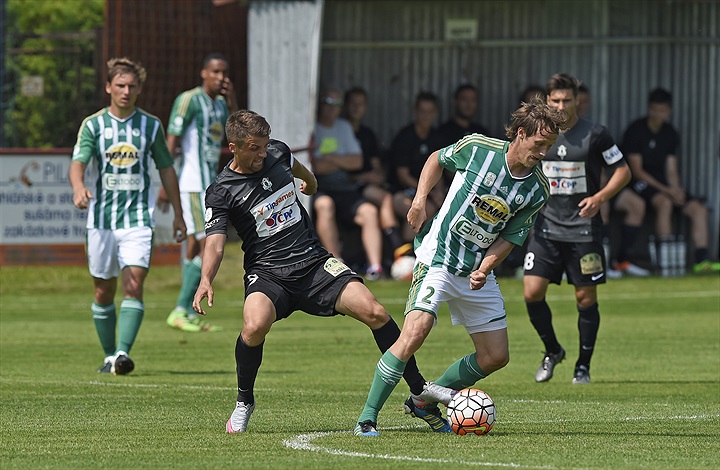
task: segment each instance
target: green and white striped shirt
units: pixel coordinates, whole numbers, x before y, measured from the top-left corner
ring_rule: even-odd
[[[522,245],[535,221],[537,213],[549,197],[549,183],[541,169],[536,165],[528,176],[519,178],[511,175],[506,160],[509,142],[476,134],[472,134],[439,151],[438,160],[443,167],[456,173],[440,210],[415,238],[415,250],[418,261],[433,267],[444,267],[455,276],[467,276],[479,266],[488,248],[499,236],[515,245]]]
[[[89,202],[87,222],[87,228],[109,229],[113,230],[141,226],[154,226],[155,195],[152,186],[150,163],[153,159],[158,170],[172,166],[173,160],[167,147],[161,121],[156,117],[138,108],[127,118],[119,119],[111,114],[107,107],[84,119],[80,128],[72,159],[86,164],[85,183],[94,196]]]
[[[182,137],[181,147],[183,157],[179,173],[179,187],[181,192],[204,192],[216,177],[225,131],[225,123],[229,115],[229,109],[225,98],[219,94],[214,100],[205,93],[201,86],[181,93],[175,100],[171,111],[167,132],[171,134]]]

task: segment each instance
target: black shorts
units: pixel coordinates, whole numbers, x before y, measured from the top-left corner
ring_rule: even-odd
[[[631,189],[643,199],[649,207],[652,207],[651,203],[652,199],[659,191],[655,188],[649,185],[643,181],[637,180],[633,180],[630,185]]]
[[[335,309],[335,305],[342,290],[349,282],[358,281],[363,282],[362,278],[336,258],[315,258],[309,261],[285,267],[276,268],[254,267],[244,275],[245,293],[245,298],[255,292],[260,292],[266,295],[274,304],[276,311],[276,321],[288,317],[296,310],[301,310],[307,313],[318,316],[332,316],[340,314]]]
[[[563,271],[567,274],[567,283],[577,286],[588,286],[602,284],[606,282],[605,268],[606,264],[602,243],[598,241],[586,242],[561,242],[533,236],[529,242],[524,260],[524,274],[537,276],[545,278],[556,284],[561,284]]]
[[[355,224],[354,223],[355,216],[360,205],[368,201],[362,197],[362,192],[359,190],[341,191],[319,191],[315,197],[322,195],[326,195],[332,198],[335,204],[335,214],[337,222],[347,225]]]
[[[652,199],[656,194],[660,192],[659,190],[642,181],[634,180],[631,184],[631,189],[644,199],[648,207],[652,207]],[[706,202],[706,198],[702,197],[696,197],[686,192],[685,203],[682,207],[683,207],[692,201],[697,201],[704,205]]]

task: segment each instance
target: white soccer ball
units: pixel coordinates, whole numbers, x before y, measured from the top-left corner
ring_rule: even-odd
[[[408,280],[412,279],[413,270],[415,263],[416,259],[414,256],[406,255],[400,257],[394,261],[391,267],[391,275],[393,279],[400,280]]]
[[[492,428],[496,419],[496,413],[495,404],[488,394],[481,390],[471,388],[467,388],[457,392],[450,401],[447,406],[447,416],[453,431],[459,435],[473,434],[482,435],[488,433]]]

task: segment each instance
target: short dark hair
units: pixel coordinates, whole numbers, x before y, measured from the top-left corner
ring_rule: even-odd
[[[429,101],[434,103],[436,107],[439,107],[439,101],[438,97],[434,93],[427,91],[421,91],[416,95],[415,102],[415,109],[421,101]]]
[[[464,83],[464,84],[459,85],[455,90],[453,94],[453,99],[457,99],[460,94],[464,91],[469,90],[473,91],[478,95],[479,95],[479,91],[477,87],[472,84],[468,83]]]
[[[344,97],[344,103],[348,102],[350,97],[354,95],[361,95],[367,100],[368,96],[367,91],[363,88],[359,86],[355,86],[350,88],[345,92]]]
[[[535,96],[528,103],[524,103],[511,115],[512,119],[510,123],[505,127],[507,138],[512,141],[516,139],[519,128],[523,128],[528,137],[539,133],[559,134],[560,130],[566,126],[568,116],[565,111],[561,111],[545,103],[539,96]]]
[[[659,87],[651,91],[648,96],[648,103],[652,103],[665,104],[672,106],[672,96],[671,92],[663,88]]]
[[[249,137],[269,137],[271,130],[270,126],[264,117],[253,111],[247,110],[239,110],[231,115],[228,119],[225,126],[228,143],[243,144],[245,139]]]
[[[205,56],[202,63],[202,68],[204,69],[208,67],[209,63],[213,60],[220,60],[226,63],[227,64],[228,62],[225,56],[221,53],[217,52],[213,52]]]
[[[548,95],[555,90],[562,90],[571,89],[573,92],[573,96],[577,96],[577,92],[581,82],[573,76],[566,73],[559,73],[551,76],[548,80],[546,86],[546,94]]]

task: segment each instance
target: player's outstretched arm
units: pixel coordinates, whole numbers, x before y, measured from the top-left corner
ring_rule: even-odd
[[[300,189],[303,194],[312,195],[317,192],[317,180],[312,171],[311,171],[296,158],[295,157],[292,169],[293,176],[302,180]]]
[[[206,238],[205,248],[203,254],[203,258],[201,275],[201,279],[193,300],[193,309],[200,314],[205,315],[206,313],[202,308],[201,303],[204,298],[208,298],[208,307],[212,307],[214,302],[214,292],[211,285],[217,273],[224,255],[224,247],[226,240],[226,234],[215,233],[210,235]]]

